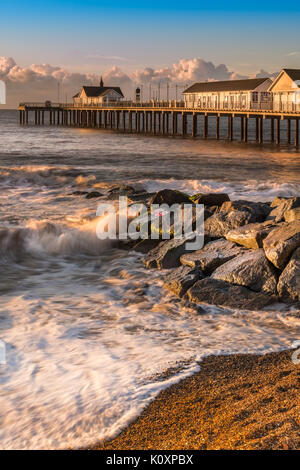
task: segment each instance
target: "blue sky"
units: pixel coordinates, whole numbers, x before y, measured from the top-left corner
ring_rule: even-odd
[[[97,73],[103,69],[116,65],[128,72],[145,66],[162,67],[176,62],[182,58],[201,57],[216,64],[224,63],[232,69],[242,73],[251,73],[263,68],[269,71],[276,71],[283,66],[300,67],[300,3],[293,0],[286,3],[266,0],[262,2],[231,2],[216,1],[212,2],[191,1],[185,2],[154,0],[150,2],[117,0],[57,1],[18,1],[12,0],[1,4],[0,55],[13,57],[21,67],[33,63],[49,63],[66,67],[73,71]]]

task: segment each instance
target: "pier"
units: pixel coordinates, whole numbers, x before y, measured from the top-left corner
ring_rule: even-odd
[[[103,129],[127,133],[181,137],[225,139],[229,141],[256,142],[261,144],[265,142],[273,143],[278,145],[283,142],[299,148],[299,127],[300,111],[289,111],[233,109],[214,109],[186,108],[183,102],[152,102],[148,103],[118,102],[114,104],[80,106],[72,104],[48,103],[21,103],[18,108],[19,112],[20,125],[25,126],[31,124],[38,126],[48,125],[53,126],[68,126],[82,128]],[[248,131],[251,125],[251,137]]]

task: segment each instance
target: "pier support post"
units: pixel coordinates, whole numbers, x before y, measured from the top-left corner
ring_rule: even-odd
[[[277,118],[276,121],[276,144],[280,144],[280,118]]]
[[[287,141],[289,145],[291,142],[291,122],[289,118],[287,120]]]
[[[271,121],[271,142],[273,143],[275,139],[274,121],[274,119],[272,116]]]
[[[129,132],[132,132],[132,111],[129,111],[128,115],[129,119]]]
[[[233,140],[233,128],[232,123],[233,119],[232,115],[229,115],[228,118],[228,140],[231,141]]]
[[[220,118],[217,114],[216,119],[216,139],[219,140],[219,138],[220,132],[219,134],[220,126]]]
[[[203,117],[203,138],[207,138],[208,134],[208,117],[209,116],[205,115]]]
[[[244,118],[244,127],[243,132],[244,138],[244,142],[247,143],[248,139],[248,118],[246,115]]]
[[[195,113],[193,113],[192,120],[192,137],[194,137],[195,138],[197,134],[197,114]]]
[[[244,132],[245,120],[245,116],[241,116],[241,141],[244,140]]]
[[[172,112],[172,134],[174,137],[177,133],[176,118],[176,113],[174,112]]]
[[[263,141],[263,121],[262,117],[259,117],[259,143],[262,143]]]
[[[295,146],[298,147],[299,147],[299,120],[297,117],[295,120]]]
[[[183,111],[182,116],[182,137],[184,137],[186,133],[186,115]]]

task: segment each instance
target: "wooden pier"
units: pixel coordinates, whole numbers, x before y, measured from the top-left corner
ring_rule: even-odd
[[[300,112],[279,112],[260,110],[192,109],[181,106],[177,107],[150,103],[126,104],[122,102],[100,106],[75,106],[71,104],[46,104],[38,103],[23,103],[19,105],[20,125],[27,125],[32,122],[36,125],[70,126],[82,128],[105,129],[131,133],[142,133],[151,135],[176,136],[199,138],[215,137],[216,140],[220,139],[220,121],[222,120],[222,127],[224,135],[224,121],[226,132],[225,138],[230,141],[237,140],[244,142],[253,141],[259,143],[268,142],[280,144],[283,140],[287,143],[299,148],[299,126]],[[214,122],[214,135],[209,135],[208,121],[212,127],[212,118]],[[249,123],[255,129],[251,140],[249,136]],[[268,133],[264,130],[268,122]],[[238,138],[236,134],[236,127],[238,127]]]

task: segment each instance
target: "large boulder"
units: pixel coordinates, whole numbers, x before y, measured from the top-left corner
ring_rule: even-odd
[[[148,252],[143,261],[146,267],[150,268],[167,269],[174,268],[180,266],[180,258],[183,254],[187,252],[186,245],[187,239],[183,237],[181,238],[176,238],[161,242],[158,246]],[[190,242],[194,242],[194,238],[187,241]]]
[[[300,207],[298,207],[285,211],[284,216],[285,221],[287,222],[291,222],[296,220],[300,220]]]
[[[284,220],[285,218],[285,213],[291,211],[292,209],[299,208],[300,206],[300,197],[294,197],[290,198],[282,199],[279,204],[275,205],[274,207],[269,214],[267,218],[267,220],[273,220],[276,222],[280,222]],[[288,219],[290,217],[291,219],[291,215],[287,215]]]
[[[272,296],[262,293],[257,293],[241,286],[236,286],[223,281],[210,278],[205,278],[205,279],[198,281],[189,289],[184,297],[187,301],[195,303],[201,303],[240,309],[259,310],[274,302],[274,298]]]
[[[237,201],[232,201],[224,202],[217,213],[207,219],[205,223],[205,233],[212,238],[216,238],[225,237],[229,231],[244,225],[252,223],[263,222],[270,211],[269,205],[264,203],[244,201],[245,200],[239,200]]]
[[[200,250],[194,252],[190,252],[185,254],[181,256],[180,260],[182,264],[193,268],[197,267],[207,274],[209,274],[216,269],[216,268],[230,260],[236,256],[243,253],[246,250],[229,241],[223,239],[219,239],[208,243]]]
[[[230,201],[228,194],[224,193],[199,193],[192,196],[191,195],[191,200],[195,202],[197,204],[203,204],[206,206],[221,206],[224,202],[229,201]]]
[[[248,250],[244,253],[238,256],[217,268],[210,278],[224,281],[233,284],[244,286],[256,292],[262,292],[270,294],[276,294],[277,278],[274,269],[265,256],[263,249],[257,250]]]
[[[150,204],[166,204],[170,206],[174,204],[191,204],[192,202],[188,195],[185,194],[179,191],[177,191],[169,189],[164,189],[162,190],[157,192],[150,200]]]
[[[296,301],[300,301],[300,248],[298,248],[293,254],[291,259],[283,271],[279,279],[277,288],[278,290],[279,296],[285,300],[291,299]]]
[[[194,283],[203,278],[202,272],[197,268],[191,268],[187,266],[180,266],[165,276],[164,281],[164,286],[166,288],[180,297],[182,297],[186,292]]]
[[[235,201],[224,202],[220,208],[220,212],[227,213],[233,211],[245,211],[250,212],[251,216],[251,223],[264,221],[270,212],[270,208],[269,204],[260,202],[255,202],[243,200],[237,200]]]
[[[233,211],[228,213],[218,212],[213,215],[205,220],[205,235],[211,239],[215,239],[225,237],[228,232],[236,228],[251,223],[251,216],[250,212],[246,211]]]
[[[271,231],[271,233],[265,238],[263,242],[263,246],[265,253],[267,257],[273,264],[273,265],[282,270],[283,270],[287,263],[293,251],[300,247],[300,220],[288,223],[283,223],[277,228]]]
[[[265,221],[267,222],[249,224],[242,226],[230,231],[226,235],[226,239],[233,242],[251,249],[257,249],[262,248],[264,238],[273,230],[279,226],[271,221]]]

